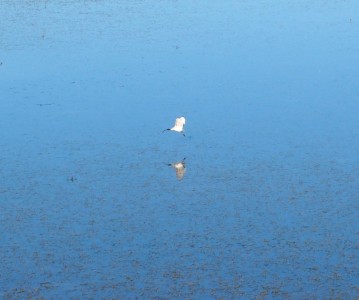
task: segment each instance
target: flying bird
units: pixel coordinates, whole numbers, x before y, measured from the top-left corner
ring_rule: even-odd
[[[163,132],[168,131],[175,131],[181,133],[182,133],[183,136],[185,136],[184,132],[184,128],[185,124],[186,121],[184,117],[178,117],[180,118],[176,118],[174,126],[171,128],[170,128],[163,130]]]
[[[186,170],[185,157],[182,161],[170,164],[167,165],[170,166],[174,168],[176,172],[176,176],[179,181],[183,179]]]

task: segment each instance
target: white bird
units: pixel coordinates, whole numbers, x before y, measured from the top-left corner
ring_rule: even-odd
[[[163,130],[163,132],[170,130],[170,131],[174,131],[179,132],[183,134],[183,136],[185,136],[184,132],[184,128],[186,121],[184,117],[178,117],[180,118],[176,118],[174,126],[171,128]]]
[[[186,170],[185,157],[182,161],[170,164],[167,165],[173,167],[176,171],[176,176],[178,180],[182,180],[186,171]]]

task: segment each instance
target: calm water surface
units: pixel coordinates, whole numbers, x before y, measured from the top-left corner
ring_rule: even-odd
[[[355,299],[359,296],[358,243],[359,137],[359,3],[355,1],[200,1],[4,1],[0,1],[0,283],[1,299],[42,298],[53,299],[116,298],[172,299],[325,298]],[[172,132],[161,133],[180,115],[187,117],[186,138]],[[181,174],[169,165],[183,162]]]

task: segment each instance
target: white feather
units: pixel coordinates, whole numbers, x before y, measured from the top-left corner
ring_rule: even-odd
[[[178,117],[180,118],[176,118],[174,126],[169,130],[171,130],[179,132],[182,132],[184,128],[185,122],[185,118],[183,117]]]
[[[171,128],[163,130],[164,133],[167,130],[174,131],[182,133],[183,136],[185,136],[184,132],[184,128],[186,121],[187,120],[183,117],[180,117],[176,118],[174,126]]]

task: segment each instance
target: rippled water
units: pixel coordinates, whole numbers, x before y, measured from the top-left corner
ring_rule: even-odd
[[[358,70],[359,3],[353,1],[218,1],[4,1],[0,2],[0,253],[0,289],[4,299],[42,298],[170,298],[331,298],[354,299],[359,296],[358,244],[359,146],[359,75]],[[180,115],[187,117],[186,137],[172,132],[161,133]],[[173,167],[182,163],[180,170]]]

